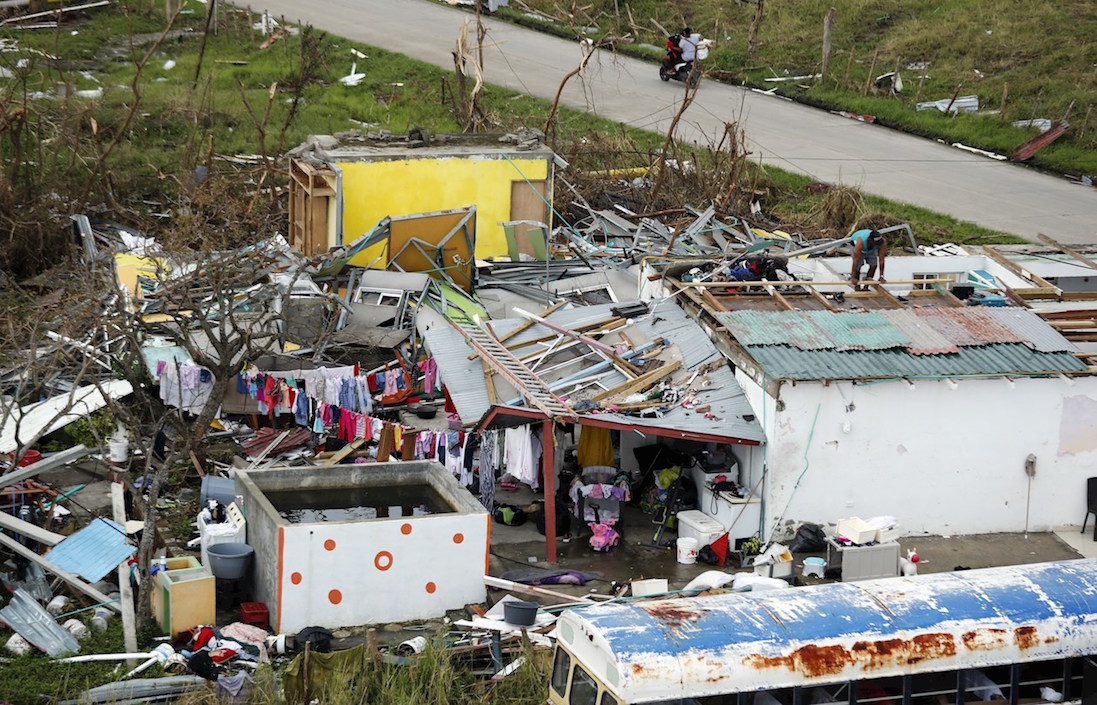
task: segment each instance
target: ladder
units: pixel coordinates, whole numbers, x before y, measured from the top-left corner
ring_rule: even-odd
[[[547,383],[534,373],[490,333],[474,323],[463,323],[453,322],[454,327],[461,333],[486,364],[509,381],[517,390],[529,405],[536,408],[551,418],[562,417],[574,418],[575,414],[567,404],[552,392]]]

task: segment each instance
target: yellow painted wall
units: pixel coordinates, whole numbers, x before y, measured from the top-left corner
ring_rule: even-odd
[[[370,230],[385,216],[400,216],[473,206],[477,209],[476,257],[482,258],[507,254],[505,236],[498,222],[511,220],[511,183],[515,181],[539,181],[548,179],[549,161],[545,159],[471,157],[344,162],[336,164],[342,172],[344,244],[349,244]],[[360,254],[350,262],[358,266],[367,266],[379,255],[381,248],[377,246]],[[335,221],[331,220],[329,246],[335,247]]]

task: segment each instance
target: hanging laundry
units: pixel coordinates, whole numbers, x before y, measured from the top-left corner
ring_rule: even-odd
[[[577,449],[577,459],[581,469],[593,466],[614,466],[614,453],[611,440],[610,429],[606,428],[590,426],[581,426],[580,436]]]

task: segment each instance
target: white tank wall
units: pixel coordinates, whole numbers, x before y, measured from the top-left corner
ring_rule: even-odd
[[[780,393],[783,410],[746,375],[736,373],[767,434],[766,460],[765,527],[777,537],[788,536],[801,522],[832,523],[841,517],[894,515],[904,534],[930,533],[943,535],[1026,531],[1026,503],[1029,531],[1046,531],[1058,525],[1080,523],[1085,511],[1085,479],[1097,474],[1097,378],[991,379],[897,381],[854,385],[849,382],[783,384]],[[1036,456],[1036,471],[1030,485],[1024,461],[1031,452]]]
[[[437,618],[446,612],[486,600],[486,590],[483,578],[487,565],[489,515],[451,513],[419,517],[292,525],[283,528],[279,559],[280,605],[277,628],[282,633],[295,633],[307,626],[320,625],[330,628]]]

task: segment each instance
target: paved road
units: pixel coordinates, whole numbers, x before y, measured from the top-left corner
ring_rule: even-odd
[[[895,201],[906,202],[1031,240],[1043,232],[1065,243],[1097,243],[1097,190],[1013,165],[751,91],[710,81],[703,83],[679,130],[682,138],[710,144],[722,132],[725,121],[737,121],[744,130],[749,149],[762,163],[809,175],[820,181],[848,184]],[[462,23],[473,16],[468,12],[418,0],[260,0],[251,8],[307,23],[336,34],[413,57],[453,71],[452,51]],[[682,97],[683,84],[660,82],[655,65],[601,51],[580,80],[570,80],[561,100],[569,106],[633,126],[665,132]],[[488,18],[488,47],[485,51],[486,81],[552,101],[564,75],[577,66],[582,54],[578,43],[552,37]]]

